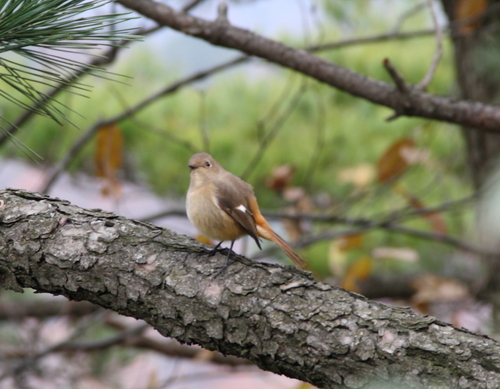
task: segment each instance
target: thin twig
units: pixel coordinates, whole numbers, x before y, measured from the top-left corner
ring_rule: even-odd
[[[207,101],[205,91],[201,90],[199,92],[200,99],[199,104],[199,130],[201,134],[203,150],[206,152],[210,152],[210,138],[208,132],[208,127],[206,117],[206,107]]]
[[[427,73],[424,77],[415,87],[420,90],[425,90],[432,79],[438,66],[440,60],[442,56],[443,48],[443,43],[442,31],[439,25],[436,13],[435,7],[434,0],[427,0],[428,6],[430,10],[435,30],[436,39],[437,43],[436,51],[434,55],[433,59]]]
[[[318,242],[337,239],[346,236],[354,235],[376,229],[382,229],[419,238],[438,242],[452,246],[460,250],[480,255],[484,257],[500,257],[500,252],[489,251],[464,241],[459,238],[451,236],[451,235],[411,228],[399,225],[394,223],[381,221],[383,222],[377,222],[367,223],[365,226],[343,230],[329,231],[318,234],[305,237],[290,245],[294,248],[303,248],[309,246]],[[272,246],[271,247],[258,253],[251,258],[258,259],[267,257],[276,251],[276,247]]]
[[[388,58],[383,59],[383,64],[389,74],[395,83],[397,88],[402,94],[406,94],[409,92],[409,88],[407,84],[402,76],[397,70],[392,63]]]
[[[89,341],[72,341],[66,342],[60,346],[57,351],[73,351],[77,350],[86,351],[95,351],[109,348],[109,347],[125,343],[129,338],[137,336],[142,334],[146,329],[150,327],[147,323],[144,323],[139,325],[126,329],[118,333],[106,338],[97,340]]]
[[[240,177],[246,181],[257,165],[259,163],[267,148],[282,127],[284,123],[290,116],[300,100],[307,86],[307,79],[304,79],[301,85],[298,90],[292,98],[288,106],[285,110],[276,120],[268,132],[263,139],[261,139],[258,150],[247,166],[247,167]]]
[[[326,145],[325,139],[326,125],[326,110],[327,112],[326,104],[327,104],[320,94],[320,92],[315,88],[315,97],[317,102],[316,106],[318,111],[317,115],[316,126],[317,131],[316,144],[312,155],[310,161],[309,166],[307,167],[303,185],[305,188],[309,188],[312,184],[313,180],[315,174],[324,150]],[[334,131],[335,129],[335,125],[332,125]]]
[[[176,82],[168,86],[159,92],[145,99],[133,107],[111,118],[94,123],[73,145],[69,151],[57,165],[40,189],[40,192],[47,193],[60,175],[68,166],[87,142],[90,141],[99,128],[108,125],[116,123],[128,118],[165,95],[170,94],[191,83],[207,77],[217,72],[245,61],[247,57],[239,57],[234,60],[229,61],[225,63],[197,73],[191,76]]]
[[[127,119],[132,123],[141,129],[146,130],[150,132],[168,140],[172,143],[174,143],[189,150],[191,153],[195,153],[199,151],[192,143],[186,140],[180,138],[159,128],[157,128],[133,115]],[[124,110],[128,110],[130,107],[127,103],[125,99],[119,91],[117,90],[114,91]]]
[[[426,5],[426,1],[425,0],[411,8],[400,15],[392,31],[394,34],[398,33],[407,19],[421,11],[425,6]]]

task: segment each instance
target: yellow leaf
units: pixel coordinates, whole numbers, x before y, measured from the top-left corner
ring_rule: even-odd
[[[373,266],[373,261],[371,257],[364,255],[357,259],[349,268],[345,277],[341,284],[342,288],[358,293],[360,292],[357,282],[360,281],[366,280],[371,274]]]
[[[100,128],[97,133],[96,147],[94,159],[96,170],[96,176],[104,178],[106,181],[105,185],[102,190],[104,196],[111,194],[118,196],[121,190],[121,186],[118,180],[117,173],[118,169],[121,168],[123,159],[123,138],[120,128],[115,124],[111,124]]]
[[[342,237],[338,239],[339,245],[340,250],[345,251],[347,251],[353,248],[357,248],[361,246],[363,242],[363,237],[364,237],[363,233],[357,233],[355,234],[347,235]]]
[[[295,389],[312,389],[316,388],[316,387],[308,383],[303,382],[301,383],[300,383],[298,387]]]

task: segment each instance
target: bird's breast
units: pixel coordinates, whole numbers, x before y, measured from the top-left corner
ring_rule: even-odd
[[[245,230],[231,217],[218,206],[213,185],[211,183],[195,189],[190,189],[187,194],[186,205],[187,214],[189,219],[198,230],[204,235],[212,239],[220,241],[228,240],[231,241],[235,240],[246,234]]]

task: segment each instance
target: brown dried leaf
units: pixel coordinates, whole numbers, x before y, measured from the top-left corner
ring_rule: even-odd
[[[355,234],[347,235],[340,238],[338,240],[339,249],[343,251],[347,251],[353,248],[357,248],[361,246],[363,242],[363,237],[364,237],[363,233],[357,233]]]
[[[103,177],[106,181],[101,193],[105,196],[112,194],[115,196],[119,196],[121,189],[121,185],[117,177],[117,172],[119,168],[121,168],[123,160],[123,137],[120,128],[115,124],[111,124],[100,128],[97,133],[96,142],[96,148],[94,158],[97,177]]]
[[[414,279],[412,285],[416,292],[412,299],[413,303],[417,305],[427,304],[436,302],[459,301],[466,299],[469,295],[468,289],[465,285],[454,279],[442,277],[434,274],[425,274]]]
[[[408,166],[407,160],[404,156],[404,149],[410,149],[415,148],[415,144],[413,140],[408,138],[402,138],[391,145],[378,161],[377,166],[377,178],[378,182],[383,183],[395,179],[405,172]]]
[[[349,268],[346,275],[341,283],[341,287],[347,290],[358,293],[360,292],[359,286],[357,284],[358,281],[362,281],[367,279],[371,275],[373,267],[373,260],[370,256],[363,255],[354,262],[352,264]]]
[[[282,192],[284,199],[293,204],[286,208],[286,212],[290,214],[304,213],[312,210],[314,206],[312,200],[303,187],[286,187]],[[302,237],[304,233],[302,226],[304,224],[298,220],[284,219],[284,227],[287,232],[288,237],[292,242],[296,241]]]
[[[438,232],[442,234],[446,234],[448,230],[445,220],[439,212],[430,212],[422,214],[422,217],[428,220],[431,225],[433,231]],[[424,203],[420,200],[408,192],[405,188],[400,185],[393,185],[393,189],[405,198],[412,207],[416,209],[424,209],[425,207]]]
[[[117,169],[119,169],[122,165],[123,141],[123,137],[120,128],[115,124],[111,124],[100,128],[97,133],[96,149],[94,158],[95,160],[96,172],[96,176],[108,178],[114,175]]]
[[[478,16],[485,11],[488,5],[489,1],[487,0],[457,0],[455,7],[455,17],[457,21],[469,19],[469,18],[474,19],[467,23],[461,24],[459,28],[460,33],[465,35],[470,33],[477,29],[481,24],[481,19],[474,17]]]
[[[271,177],[266,178],[265,182],[268,187],[280,193],[286,188],[290,186],[293,176],[295,172],[295,168],[290,165],[282,165],[275,168],[274,167]]]

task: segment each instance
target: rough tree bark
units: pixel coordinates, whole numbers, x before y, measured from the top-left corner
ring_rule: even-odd
[[[191,239],[149,224],[126,219],[104,211],[81,209],[65,201],[19,190],[0,191],[0,283],[4,288],[20,291],[24,288],[65,296],[74,300],[86,300],[126,315],[145,320],[163,334],[185,343],[196,343],[208,349],[246,358],[264,369],[308,382],[322,388],[371,388],[375,387],[420,388],[487,388],[500,387],[500,345],[490,338],[453,327],[434,318],[416,314],[408,309],[388,306],[316,281],[310,274],[291,267],[257,263],[237,256],[226,271],[216,279],[211,278],[225,259],[224,253],[207,258],[207,247]]]

